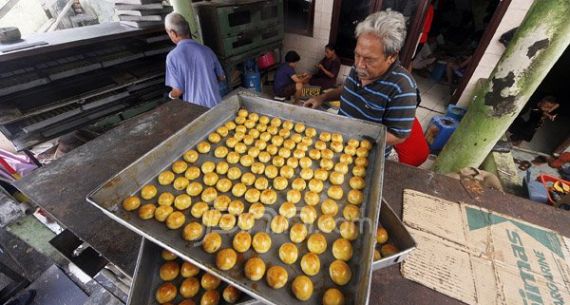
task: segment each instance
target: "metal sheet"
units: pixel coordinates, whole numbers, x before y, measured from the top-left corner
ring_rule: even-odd
[[[370,162],[366,183],[369,187],[364,191],[365,200],[361,209],[366,220],[361,237],[354,242],[355,255],[349,263],[353,273],[351,282],[342,288],[349,304],[367,304],[370,289],[375,233],[380,210],[384,159],[383,154],[385,143],[385,127],[380,125],[286,104],[260,98],[241,95],[231,95],[228,99],[201,116],[88,195],[87,200],[98,207],[115,220],[156,243],[172,251],[229,282],[240,289],[265,302],[273,304],[283,304],[297,301],[287,289],[274,290],[262,282],[253,282],[244,278],[241,263],[229,271],[220,271],[214,267],[215,256],[205,253],[199,246],[193,247],[182,239],[179,232],[165,229],[164,225],[155,221],[144,221],[133,214],[125,211],[120,206],[121,201],[128,196],[135,193],[144,185],[154,179],[159,172],[167,167],[221,124],[234,117],[241,106],[258,113],[304,123],[317,129],[342,133],[347,138],[371,138],[375,144],[369,158]],[[316,290],[306,304],[320,304],[322,294],[325,288],[334,286],[327,273],[326,268],[333,259],[331,253],[327,251],[321,257],[321,272],[313,278]],[[278,262],[277,247],[273,247],[272,251],[261,255],[267,262]],[[298,266],[287,266],[290,280],[302,273]],[[274,244],[279,245],[289,240],[282,234],[273,236]],[[258,221],[253,231],[257,232],[264,228],[264,224]],[[335,238],[332,233],[326,235],[330,247]],[[222,246],[228,247],[232,244],[227,237]],[[302,247],[300,253],[300,257],[307,251]],[[242,259],[250,258],[247,253]],[[284,194],[280,194],[282,203]]]
[[[159,270],[164,261],[161,256],[162,248],[151,242],[143,238],[137,260],[137,265],[133,279],[133,283],[130,290],[127,305],[159,305],[155,299],[155,291],[164,282],[159,275]],[[252,304],[263,305],[245,294],[242,294],[237,305],[254,305]],[[204,289],[200,289],[200,293],[192,298],[198,305],[201,296]],[[178,278],[172,281],[178,288],[183,279],[180,275]],[[177,304],[183,300],[180,295],[171,303]],[[218,290],[221,296],[221,291],[227,284],[222,284]],[[221,298],[220,305],[224,305],[229,304]],[[179,258],[177,261],[181,264],[183,261]],[[197,277],[198,278],[205,272],[202,271]]]
[[[384,257],[379,260],[374,261],[373,266],[373,270],[377,270],[400,263],[416,248],[416,242],[407,230],[402,221],[397,216],[390,206],[383,200],[380,213],[380,220],[379,225],[383,226],[389,233],[389,242],[395,245],[400,251],[397,253],[390,256]]]

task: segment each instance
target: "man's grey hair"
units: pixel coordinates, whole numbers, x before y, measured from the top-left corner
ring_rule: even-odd
[[[355,31],[356,38],[363,34],[370,33],[378,36],[382,41],[384,48],[384,52],[386,56],[395,55],[400,51],[404,43],[406,36],[406,24],[404,16],[400,13],[389,9],[387,10],[374,13],[370,15],[363,21],[358,24]]]
[[[165,18],[165,28],[168,30],[173,30],[177,35],[185,37],[190,37],[190,31],[189,24],[181,14],[174,12],[170,12]]]

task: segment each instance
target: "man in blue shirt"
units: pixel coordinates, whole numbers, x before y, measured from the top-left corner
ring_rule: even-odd
[[[167,55],[166,62],[166,85],[172,88],[169,94],[169,98],[179,98],[185,101],[211,108],[221,101],[219,86],[219,81],[225,80],[224,72],[214,52],[209,48],[191,39],[189,25],[182,15],[173,12],[167,15],[165,19],[165,29],[172,41],[177,46]]]

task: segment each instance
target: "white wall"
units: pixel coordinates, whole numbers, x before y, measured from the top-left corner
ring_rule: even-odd
[[[488,78],[504,52],[505,48],[499,41],[501,35],[511,29],[519,26],[524,18],[533,1],[534,0],[512,0],[491,41],[467,85],[460,98],[457,104],[463,106],[467,106],[471,101],[473,97],[475,86],[478,80],[482,78]]]

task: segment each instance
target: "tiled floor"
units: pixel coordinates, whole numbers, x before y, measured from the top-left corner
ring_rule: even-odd
[[[425,131],[429,123],[433,116],[445,114],[450,97],[449,91],[449,87],[434,80],[422,77],[414,73],[414,77],[419,88],[422,101],[416,112],[417,117]]]

